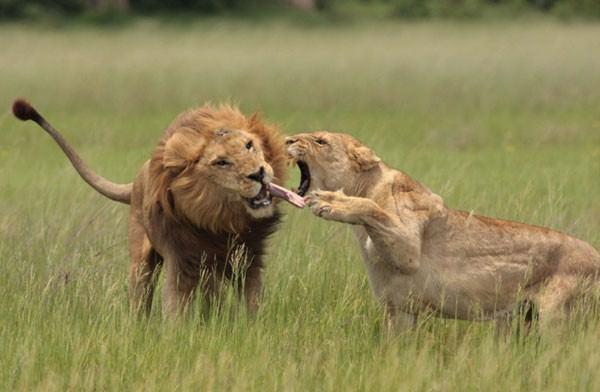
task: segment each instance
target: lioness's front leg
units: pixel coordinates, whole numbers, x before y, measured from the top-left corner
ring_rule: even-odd
[[[415,329],[418,316],[404,312],[392,304],[386,303],[384,306],[384,325],[387,335],[394,336],[399,333],[411,331]]]
[[[391,262],[404,273],[410,274],[415,272],[419,267],[421,254],[421,241],[420,222],[413,222],[409,219],[402,221],[383,209],[371,199],[356,197],[350,197],[341,192],[314,191],[307,198],[307,202],[313,213],[324,219],[364,226],[380,259]],[[376,263],[379,260],[371,260]]]

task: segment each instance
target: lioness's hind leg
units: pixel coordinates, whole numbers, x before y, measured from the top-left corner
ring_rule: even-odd
[[[554,322],[565,319],[569,314],[570,306],[580,290],[580,284],[579,280],[576,276],[568,275],[557,275],[548,281],[546,285],[536,299],[540,324],[542,328],[546,327]]]
[[[537,325],[538,315],[538,308],[529,300],[525,299],[518,304],[515,309],[511,312],[499,315],[495,320],[495,331],[497,337],[508,337],[514,333],[518,336],[525,336],[531,333],[535,322]]]

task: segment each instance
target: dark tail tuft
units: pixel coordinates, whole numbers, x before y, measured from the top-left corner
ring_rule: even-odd
[[[31,105],[27,100],[19,98],[14,101],[12,108],[13,114],[19,119],[23,121],[32,120],[37,121],[41,117],[39,114]]]

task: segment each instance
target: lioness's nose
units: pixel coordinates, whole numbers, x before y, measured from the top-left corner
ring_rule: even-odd
[[[262,183],[265,175],[265,171],[264,167],[261,166],[259,170],[258,171],[247,176],[248,178]]]
[[[285,141],[286,145],[290,145],[296,143],[298,139],[291,137],[286,137]]]

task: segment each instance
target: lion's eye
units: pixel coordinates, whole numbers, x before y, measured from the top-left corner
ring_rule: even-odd
[[[321,138],[317,138],[315,141],[316,143],[320,145],[324,145],[328,143],[323,139]]]
[[[230,165],[230,162],[226,161],[228,160],[221,159],[216,161],[213,164],[217,166],[224,167]]]
[[[249,150],[253,147],[253,143],[252,141],[248,141],[245,146],[245,148]]]

